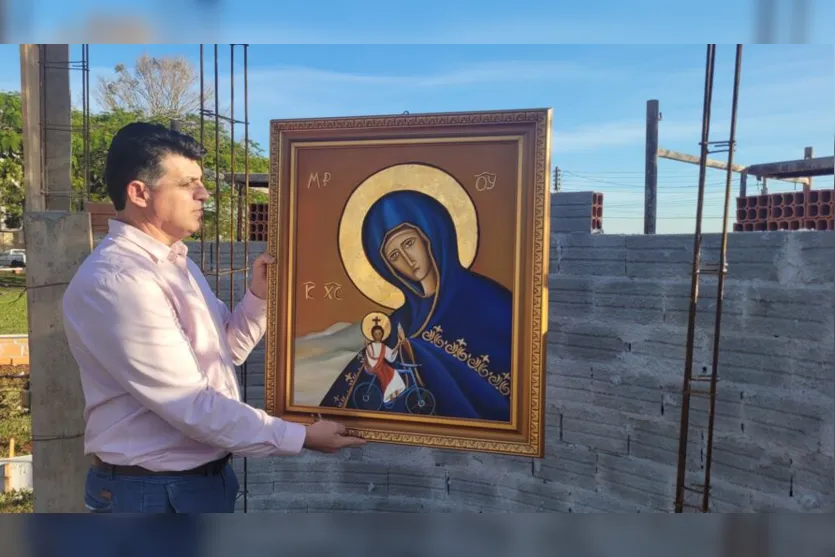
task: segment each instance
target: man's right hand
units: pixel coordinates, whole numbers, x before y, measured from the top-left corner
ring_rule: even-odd
[[[341,424],[331,421],[325,420],[321,420],[307,426],[304,447],[310,450],[326,453],[334,453],[344,448],[364,445],[367,441],[355,436],[346,435],[346,428]]]

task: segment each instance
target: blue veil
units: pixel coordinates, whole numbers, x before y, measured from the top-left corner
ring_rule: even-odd
[[[439,416],[504,421],[510,421],[510,403],[512,352],[512,295],[505,287],[462,266],[459,260],[456,230],[448,210],[431,196],[413,191],[396,191],[381,197],[369,210],[362,227],[362,244],[371,265],[383,279],[399,288],[405,296],[405,303],[390,315],[391,332],[384,342],[391,347],[396,346],[398,324],[402,327],[411,346],[416,362],[409,362],[410,352],[400,349],[405,362],[419,364],[418,371],[424,387],[432,393],[436,402],[435,414]],[[421,285],[396,272],[388,263],[381,250],[388,232],[405,224],[413,226],[423,235],[438,273],[438,284],[434,294],[424,295]],[[358,374],[360,383],[364,376],[358,358],[349,363],[323,398],[321,405],[355,408],[350,396],[354,379]],[[387,411],[406,412],[403,401],[399,400]]]

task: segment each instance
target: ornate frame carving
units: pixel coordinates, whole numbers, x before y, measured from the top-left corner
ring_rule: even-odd
[[[278,262],[269,269],[268,329],[266,336],[265,381],[265,408],[268,413],[293,422],[310,423],[316,418],[309,410],[302,412],[288,408],[287,388],[292,371],[287,363],[291,358],[294,337],[287,315],[295,287],[290,281],[293,263],[287,260],[288,235],[296,220],[288,214],[289,164],[294,143],[317,141],[360,141],[365,140],[446,138],[478,135],[523,137],[520,205],[517,219],[521,227],[521,281],[520,299],[522,320],[519,333],[526,370],[514,368],[514,375],[520,374],[517,416],[512,429],[481,428],[346,416],[335,417],[353,432],[370,441],[541,457],[544,453],[544,393],[545,389],[550,221],[550,162],[552,109],[543,109],[307,119],[273,120],[270,125],[270,194],[268,224],[268,251]]]

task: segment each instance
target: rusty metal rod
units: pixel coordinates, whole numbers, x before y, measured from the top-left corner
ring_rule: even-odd
[[[200,146],[205,149],[205,113],[204,57],[204,45],[200,43],[200,135]],[[201,271],[205,271],[205,210],[201,222],[200,231],[201,253]],[[200,159],[201,173],[201,182],[203,177],[203,173],[205,168],[205,156]]]
[[[689,427],[690,393],[690,384],[692,376],[696,313],[699,288],[701,236],[706,167],[709,144],[709,136],[715,54],[715,45],[709,43],[707,47],[703,112],[699,174],[699,183],[691,275],[690,305],[689,310],[681,410],[675,509],[676,514],[683,512],[684,503],[686,467],[686,457]]]
[[[82,65],[83,71],[82,78],[82,117],[83,139],[84,173],[84,190],[87,194],[87,200],[91,195],[90,164],[91,157],[90,152],[90,86],[89,78],[90,76],[89,61],[89,44],[82,44]],[[83,206],[79,208],[83,212]]]
[[[229,185],[230,215],[229,231],[230,259],[230,268],[234,267],[234,259],[235,237],[234,231],[235,221],[235,192],[236,188],[235,179],[235,125],[234,116],[235,104],[234,53],[235,45],[230,43],[230,117],[231,121],[230,126],[230,167],[231,179]],[[229,298],[230,308],[234,307],[234,276],[230,277],[229,292]]]
[[[711,473],[716,397],[716,386],[718,374],[718,364],[720,345],[720,337],[724,294],[725,270],[727,255],[728,225],[728,214],[730,210],[732,179],[732,169],[736,144],[736,131],[739,90],[741,74],[742,46],[738,44],[736,48],[735,75],[734,79],[728,160],[728,169],[726,175],[725,202],[723,217],[719,267],[716,303],[715,325],[713,343],[713,355],[711,375],[708,420],[708,430],[705,469],[705,479],[702,503],[702,512],[709,512],[710,477]]]
[[[214,86],[215,108],[214,112],[215,128],[215,200],[214,204],[215,208],[215,255],[214,268],[220,270],[220,252],[219,248],[220,236],[220,206],[221,202],[220,191],[220,128],[218,115],[219,111],[219,83],[218,60],[218,45],[214,44]],[[215,294],[219,295],[219,275],[217,273],[215,283]]]
[[[242,214],[246,216],[248,224],[249,206],[249,123],[248,98],[248,44],[243,44],[244,114],[244,169],[245,173],[244,186],[244,205],[245,209]],[[244,289],[248,288],[249,250],[249,237],[248,226],[243,229],[242,233],[244,244]],[[244,514],[248,512],[248,458],[243,458],[243,467]],[[247,403],[248,371],[248,362],[246,359],[242,365],[242,380],[243,402]],[[239,227],[243,226],[239,219]]]

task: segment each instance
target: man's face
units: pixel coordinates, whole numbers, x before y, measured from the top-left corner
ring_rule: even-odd
[[[146,185],[145,192],[136,203],[141,209],[147,221],[173,241],[182,240],[199,231],[203,215],[203,205],[210,196],[202,181],[202,173],[199,163],[179,155],[167,155],[161,163],[162,175],[156,183]]]

